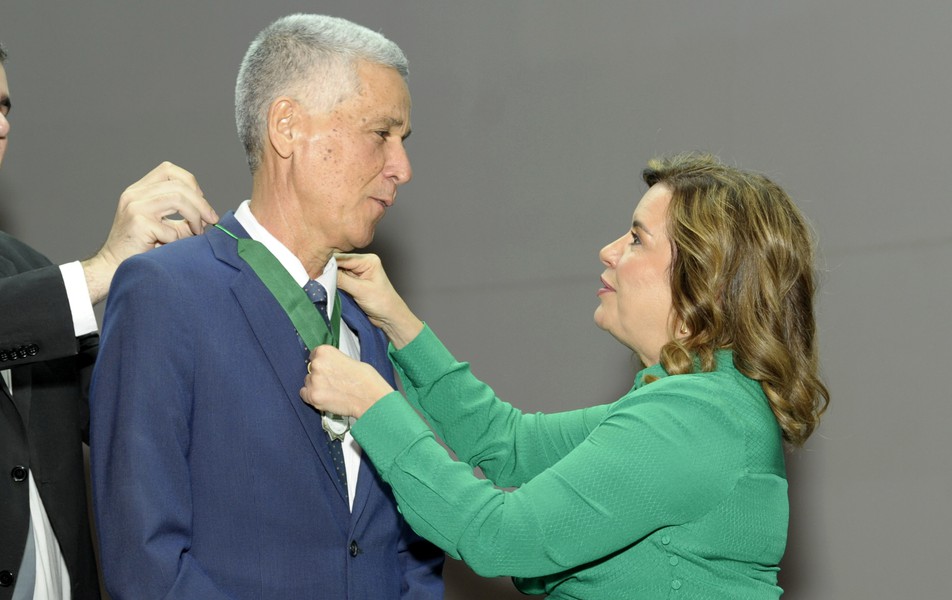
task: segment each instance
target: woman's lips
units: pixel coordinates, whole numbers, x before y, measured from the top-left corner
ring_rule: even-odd
[[[607,293],[615,291],[613,287],[607,283],[603,277],[601,279],[602,287],[598,290],[597,295],[601,295]]]

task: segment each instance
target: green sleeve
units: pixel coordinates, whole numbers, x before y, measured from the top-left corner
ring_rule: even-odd
[[[497,398],[491,388],[474,377],[467,363],[458,362],[429,328],[425,328],[412,342],[399,351],[391,349],[391,357],[401,378],[408,399],[425,417],[436,432],[459,457],[472,466],[481,468],[487,478],[502,487],[519,486],[558,461],[578,445],[604,417],[609,405],[603,405],[555,414],[525,414]]]
[[[593,432],[555,464],[513,492],[504,491],[474,476],[470,468],[447,455],[409,404],[396,391],[380,401],[354,424],[353,434],[384,479],[390,484],[403,514],[412,528],[484,576],[538,577],[579,566],[625,548],[661,527],[685,523],[712,509],[729,493],[743,468],[743,433],[720,409],[701,399],[665,393],[665,384],[648,398],[640,389],[614,404]]]

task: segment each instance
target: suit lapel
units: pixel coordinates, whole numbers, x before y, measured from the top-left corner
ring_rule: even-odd
[[[355,333],[359,341],[361,361],[373,366],[392,386],[396,386],[391,365],[387,356],[385,344],[366,316],[360,309],[351,296],[342,292],[341,296],[342,304],[342,319],[349,329]],[[369,460],[362,452],[358,475],[358,481],[352,511],[351,523],[356,524],[367,504],[372,491],[378,476]]]
[[[330,482],[336,488],[343,501],[346,497],[346,492],[339,484],[327,447],[326,434],[322,428],[320,414],[301,399],[299,393],[306,375],[306,353],[288,316],[251,268],[238,256],[235,240],[219,230],[213,229],[206,234],[217,258],[239,270],[231,285],[232,291],[270,366],[281,383],[285,401],[289,402],[300,422]],[[230,212],[221,222],[223,226],[238,237],[249,237]],[[290,361],[287,357],[300,357]]]

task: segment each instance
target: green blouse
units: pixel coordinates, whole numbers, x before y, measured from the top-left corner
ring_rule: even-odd
[[[391,354],[409,399],[460,459],[454,462],[413,409],[397,391],[381,399],[354,424],[353,435],[391,488],[407,521],[419,533],[484,576],[513,575],[517,588],[526,593],[549,594],[552,599],[619,600],[624,598],[731,600],[778,598],[777,571],[786,543],[788,505],[781,432],[759,384],[736,371],[729,351],[719,352],[714,372],[669,376],[659,364],[639,372],[632,390],[614,403],[556,414],[524,414],[496,397],[491,389],[473,376],[467,363],[457,362],[427,326],[408,346]],[[488,479],[476,478],[473,467],[478,465]],[[661,378],[645,385],[646,374]]]

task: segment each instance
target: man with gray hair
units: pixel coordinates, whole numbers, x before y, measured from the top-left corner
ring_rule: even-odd
[[[105,299],[118,264],[128,256],[149,250],[160,244],[201,232],[204,225],[218,220],[191,173],[165,162],[123,192],[111,230],[103,247],[90,259],[57,265],[18,239],[0,231],[0,375],[0,469],[5,476],[0,479],[0,600],[56,599],[91,600],[101,597],[90,533],[83,459],[83,442],[88,429],[87,384],[97,348],[97,324],[93,306]],[[5,153],[11,128],[9,117],[12,103],[5,70],[6,53],[0,44],[0,163]],[[177,211],[184,219],[167,219]]]
[[[240,67],[236,89],[236,119],[253,178],[251,197],[203,237],[176,243],[124,264],[117,275],[105,317],[100,360],[93,379],[91,453],[94,494],[105,581],[113,600],[163,598],[180,600],[349,598],[382,600],[442,598],[442,552],[413,534],[397,511],[389,488],[380,480],[349,433],[348,420],[314,411],[300,400],[309,349],[328,342],[372,365],[393,383],[385,338],[348,296],[337,291],[334,253],[364,247],[372,240],[375,227],[412,173],[403,142],[410,132],[410,98],[406,82],[407,64],[401,49],[381,35],[346,20],[316,15],[294,15],[277,20],[255,38]]]

